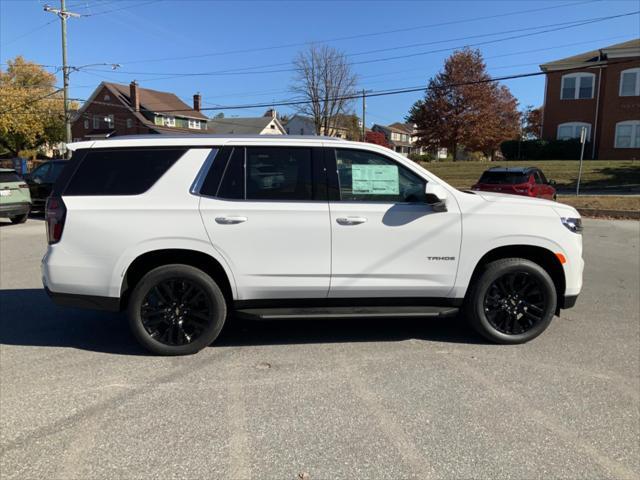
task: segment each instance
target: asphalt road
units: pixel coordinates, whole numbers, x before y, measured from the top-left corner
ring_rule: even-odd
[[[584,290],[575,309],[564,312],[540,338],[523,346],[497,346],[483,343],[456,320],[364,321],[232,322],[217,345],[188,358],[149,357],[131,340],[123,316],[54,307],[41,289],[38,264],[45,248],[44,225],[32,219],[26,225],[0,227],[0,478],[5,479],[221,478],[294,479],[305,472],[310,479],[493,478],[640,478],[640,222],[585,220],[586,273]]]

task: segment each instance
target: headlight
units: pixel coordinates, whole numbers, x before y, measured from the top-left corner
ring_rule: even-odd
[[[562,217],[561,220],[563,225],[568,229],[574,233],[578,234],[582,233],[583,229],[581,218],[572,218]]]

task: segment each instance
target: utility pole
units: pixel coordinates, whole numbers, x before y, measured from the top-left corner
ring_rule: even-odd
[[[63,64],[62,68],[63,76],[64,113],[65,129],[65,143],[69,144],[72,140],[70,111],[69,106],[69,74],[70,70],[67,61],[67,39],[66,22],[68,17],[79,18],[80,14],[70,12],[66,11],[65,0],[60,0],[60,9],[55,9],[46,4],[43,11],[56,14],[60,18],[61,22],[62,48],[62,58]],[[65,155],[68,159],[70,156],[70,151],[65,147]]]
[[[366,136],[366,95],[367,91],[364,88],[362,91],[362,140],[364,143]]]

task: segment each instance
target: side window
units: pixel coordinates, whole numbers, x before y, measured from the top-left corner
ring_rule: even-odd
[[[45,183],[51,167],[51,163],[46,163],[37,168],[31,175],[32,180],[38,183]]]
[[[345,150],[337,149],[336,154],[336,161],[340,193],[340,200],[345,201],[361,201],[402,202],[425,202],[425,189],[426,181],[417,175],[393,161],[375,153],[362,150]]]
[[[81,161],[65,190],[63,195],[79,195],[96,196],[119,195],[137,195],[145,192],[188,150],[184,148],[152,149],[136,149],[116,148],[118,149],[89,150]]]
[[[232,152],[226,167],[219,187],[216,196],[225,199],[244,199],[245,195],[244,177],[245,147],[235,147]]]
[[[545,176],[542,171],[538,170],[536,172],[536,183],[545,184],[549,183],[548,182]]]
[[[310,148],[284,148],[252,147],[246,149],[246,200],[312,200],[312,154]]]
[[[46,178],[46,182],[49,183],[55,183],[60,174],[64,168],[65,167],[65,163],[52,163],[50,169]]]

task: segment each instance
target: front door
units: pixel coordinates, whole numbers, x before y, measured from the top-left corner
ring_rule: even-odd
[[[324,169],[321,149],[294,147],[254,147],[234,146],[219,151],[208,174],[220,176],[220,181],[210,181],[209,176],[202,185],[200,207],[201,215],[212,244],[224,257],[231,267],[238,290],[239,300],[306,298],[325,298],[328,292],[330,277],[330,226]]]
[[[333,182],[335,194],[329,205],[332,229],[332,275],[329,296],[354,298],[369,297],[445,297],[454,285],[461,239],[461,221],[459,209],[454,199],[449,199],[446,211],[437,211],[426,202],[425,193],[426,180],[414,172],[392,159],[370,151],[353,149],[328,150],[328,171],[338,173]]]

